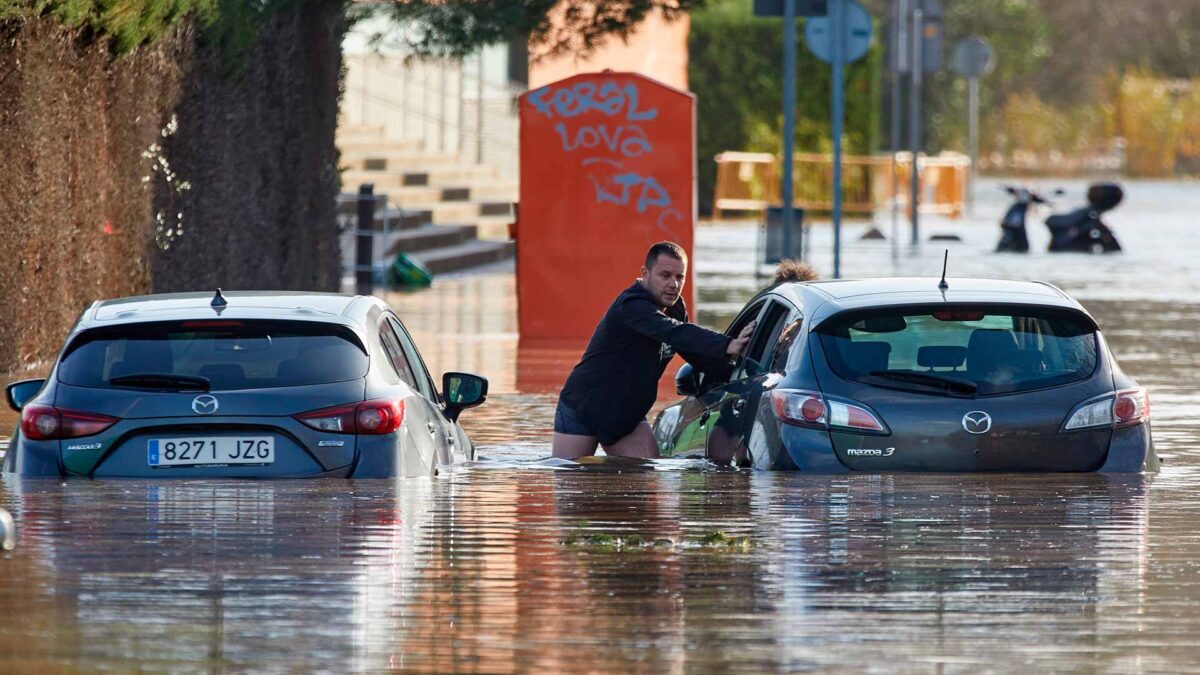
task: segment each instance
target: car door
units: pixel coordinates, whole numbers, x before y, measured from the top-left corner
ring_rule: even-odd
[[[400,461],[403,467],[402,475],[433,474],[438,464],[446,460],[444,431],[439,422],[440,412],[421,390],[418,378],[389,316],[384,316],[379,320],[378,331],[382,345],[394,372],[412,393],[405,397],[404,418],[409,440],[416,452],[409,452],[410,448],[401,448]]]
[[[800,317],[798,310],[781,299],[772,298],[767,301],[758,316],[758,324],[753,335],[737,361],[729,381],[715,388],[708,396],[706,458],[718,464],[745,464],[750,460],[746,444],[768,378],[777,377],[782,372],[786,354],[777,349],[781,336],[792,336],[796,331]],[[731,328],[740,331],[740,325]]]
[[[701,376],[699,395],[688,397],[671,409],[664,411],[664,415],[672,414],[678,417],[674,420],[659,419],[655,426],[663,427],[673,425],[668,433],[661,433],[667,440],[660,445],[660,451],[663,456],[686,458],[706,456],[706,449],[712,426],[712,410],[724,394],[717,388],[725,382],[714,382],[711,373]],[[750,322],[757,318],[768,302],[764,299],[760,299],[746,306],[725,331],[726,335],[736,335]],[[673,408],[679,412],[670,413]]]
[[[389,321],[398,338],[413,369],[418,391],[429,401],[435,411],[430,417],[434,421],[440,456],[439,461],[446,464],[473,459],[473,454],[469,440],[459,425],[445,416],[445,405],[435,383],[421,357],[411,336],[396,316],[390,314]]]

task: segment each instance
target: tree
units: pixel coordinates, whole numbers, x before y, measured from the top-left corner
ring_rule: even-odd
[[[657,11],[670,20],[702,5],[705,0],[391,0],[371,5],[354,5],[356,18],[382,13],[393,19],[398,30],[377,37],[401,42],[412,54],[421,56],[462,57],[481,46],[515,40],[527,40],[543,57],[569,53],[588,53],[610,36],[624,38],[651,13]]]

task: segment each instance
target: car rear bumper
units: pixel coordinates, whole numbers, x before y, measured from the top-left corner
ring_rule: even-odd
[[[1102,473],[1122,473],[1155,472],[1159,470],[1159,459],[1153,445],[1150,422],[1131,427],[1114,430],[1110,443],[1108,456],[1103,466],[1098,470]]]
[[[836,454],[830,432],[781,424],[780,432],[781,450],[772,455],[773,460],[767,468],[829,474],[862,471],[938,472],[943,471],[971,472],[982,471],[1004,471],[1004,469],[991,467],[965,468],[961,463],[941,468],[933,461],[919,468],[909,466],[893,468],[880,464],[861,469],[848,467]],[[1134,473],[1159,471],[1159,461],[1153,446],[1150,423],[1114,430],[1111,434],[1107,456],[1103,464],[1093,470],[1100,473]],[[887,447],[887,437],[875,437],[876,444],[882,448]],[[1055,468],[1045,468],[1041,472],[1055,472]]]

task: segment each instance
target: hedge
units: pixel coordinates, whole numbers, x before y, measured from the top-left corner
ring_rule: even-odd
[[[697,98],[697,152],[700,210],[710,214],[716,175],[715,155],[721,151],[755,151],[781,154],[782,116],[782,62],[783,44],[781,20],[757,18],[752,15],[751,0],[711,0],[707,7],[692,14],[689,42],[689,87]],[[846,69],[843,149],[849,154],[868,154],[878,149],[881,108],[881,72],[883,52],[876,23],[876,40],[866,56]],[[796,151],[832,152],[830,123],[831,67],[817,60],[807,49],[801,20],[798,24]]]

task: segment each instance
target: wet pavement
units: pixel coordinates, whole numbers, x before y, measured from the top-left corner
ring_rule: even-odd
[[[1032,669],[1061,671],[1200,672],[1200,535],[1200,456],[1196,451],[1200,364],[1194,333],[1200,322],[1200,247],[1191,228],[1200,205],[1200,187],[1178,183],[1127,183],[1128,201],[1107,217],[1127,249],[1121,256],[990,256],[1004,202],[992,185],[981,186],[977,220],[962,223],[928,219],[926,233],[955,232],[964,241],[893,250],[889,242],[857,242],[866,224],[846,226],[845,275],[939,274],[943,248],[950,248],[950,275],[1037,278],[1060,284],[1093,311],[1124,368],[1150,390],[1155,440],[1166,462],[1159,476],[896,475],[804,476],[715,469],[696,461],[594,462],[577,469],[539,461],[547,455],[555,392],[582,346],[524,347],[517,338],[511,273],[440,280],[430,292],[390,295],[433,370],[479,371],[492,381],[490,402],[463,415],[482,460],[429,481],[32,481],[4,477],[0,499],[19,524],[17,548],[0,554],[0,671],[412,671],[499,672],[515,670],[693,672],[833,671],[944,672]],[[721,327],[765,280],[756,280],[754,229],[718,225],[700,230],[696,258],[700,322]],[[828,228],[812,230],[817,265],[828,271]],[[1034,248],[1045,244],[1039,218],[1031,223]]]

